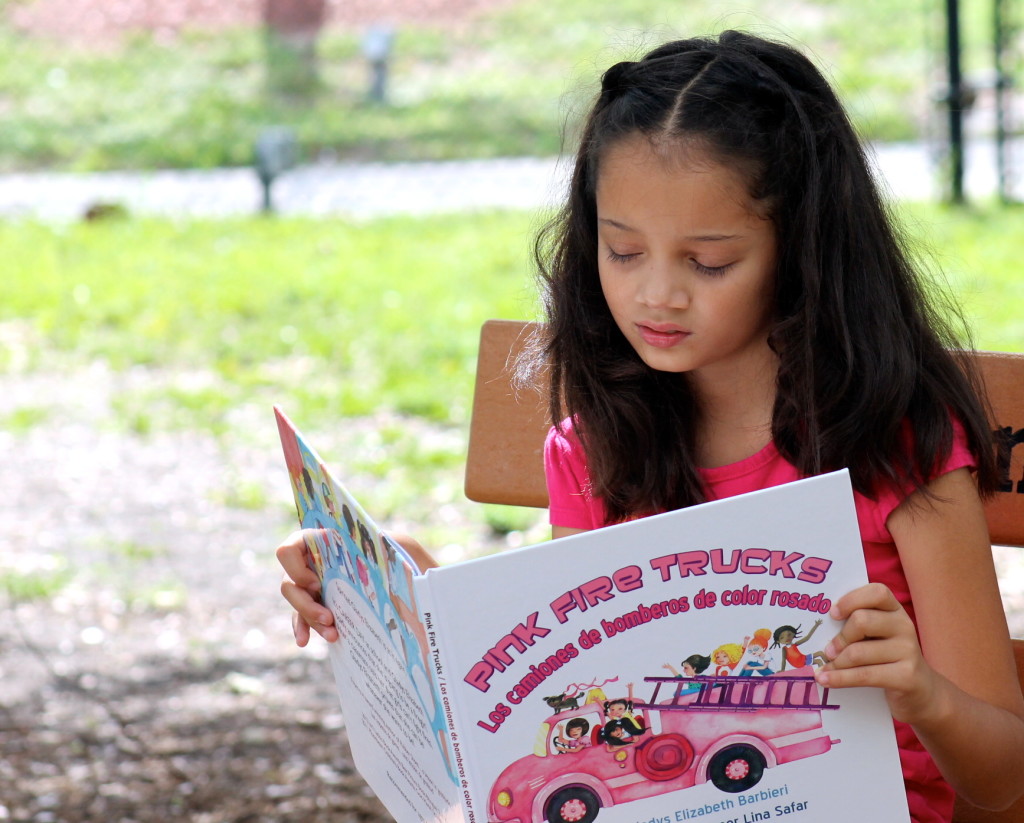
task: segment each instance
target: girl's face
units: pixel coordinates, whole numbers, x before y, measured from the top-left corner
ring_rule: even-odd
[[[696,675],[696,671],[691,664],[684,662],[682,665],[682,671],[685,677],[693,677]]]
[[[758,214],[739,172],[714,162],[696,149],[683,154],[681,149],[658,150],[642,135],[614,143],[601,158],[596,190],[599,271],[604,297],[620,330],[646,364],[659,371],[689,373],[696,378],[698,389],[704,379],[742,381],[750,376],[774,375],[775,359],[766,342],[773,311],[776,253],[775,230],[770,220]]]
[[[792,643],[795,638],[795,634],[788,630],[779,633],[779,638],[778,642],[782,645],[788,645]]]
[[[714,656],[714,660],[717,665],[725,665],[731,662],[729,656],[726,652],[722,651],[717,651]]]
[[[582,729],[577,726],[569,729],[569,737],[573,739],[577,739],[581,737],[583,733]]]
[[[608,711],[608,716],[613,719],[621,718],[626,713],[626,706],[621,703],[615,703],[610,705]]]

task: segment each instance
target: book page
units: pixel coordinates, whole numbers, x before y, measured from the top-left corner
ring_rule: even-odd
[[[323,603],[332,611],[341,639],[329,646],[329,654],[356,768],[399,823],[463,821],[462,807],[446,733],[446,721],[432,672],[426,634],[412,584],[416,569],[400,547],[388,539],[328,470],[279,409],[275,409],[301,526],[305,531],[312,567],[321,580]]]
[[[909,821],[892,721],[881,690],[826,690],[816,685],[813,671],[822,664],[821,650],[840,628],[827,614],[836,598],[867,581],[849,476],[840,472],[428,571],[426,577],[444,633],[446,683],[454,708],[478,821],[599,821],[603,823],[754,823],[760,821],[853,823]]]

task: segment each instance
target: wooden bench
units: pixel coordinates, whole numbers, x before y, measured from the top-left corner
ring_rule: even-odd
[[[548,504],[543,468],[543,442],[550,423],[544,389],[516,386],[513,367],[519,354],[537,328],[535,323],[493,320],[484,324],[481,335],[466,468],[465,487],[467,498],[479,502],[543,508]],[[1020,447],[1011,450],[1011,464],[1004,467],[1004,489],[985,507],[992,542],[996,545],[1024,547],[1024,355],[979,352],[979,365],[1002,436]],[[1024,798],[1003,812],[982,811],[958,799],[953,823],[1024,823]],[[1019,680],[1024,688],[1024,639],[1013,640]]]

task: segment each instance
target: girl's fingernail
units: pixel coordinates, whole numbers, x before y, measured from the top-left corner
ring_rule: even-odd
[[[836,655],[836,649],[834,641],[830,641],[824,648],[824,653],[827,659],[830,661],[834,659]]]

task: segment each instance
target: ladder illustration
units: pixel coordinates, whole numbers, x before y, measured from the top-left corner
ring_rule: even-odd
[[[635,703],[636,708],[663,711],[709,712],[734,711],[755,711],[761,709],[784,709],[817,711],[829,709],[840,709],[838,705],[829,703],[829,688],[819,687],[813,676],[786,675],[763,677],[709,676],[696,676],[688,678],[662,677],[645,677],[644,681],[656,684],[650,703]],[[664,686],[672,692],[668,702],[658,703],[658,697]]]

